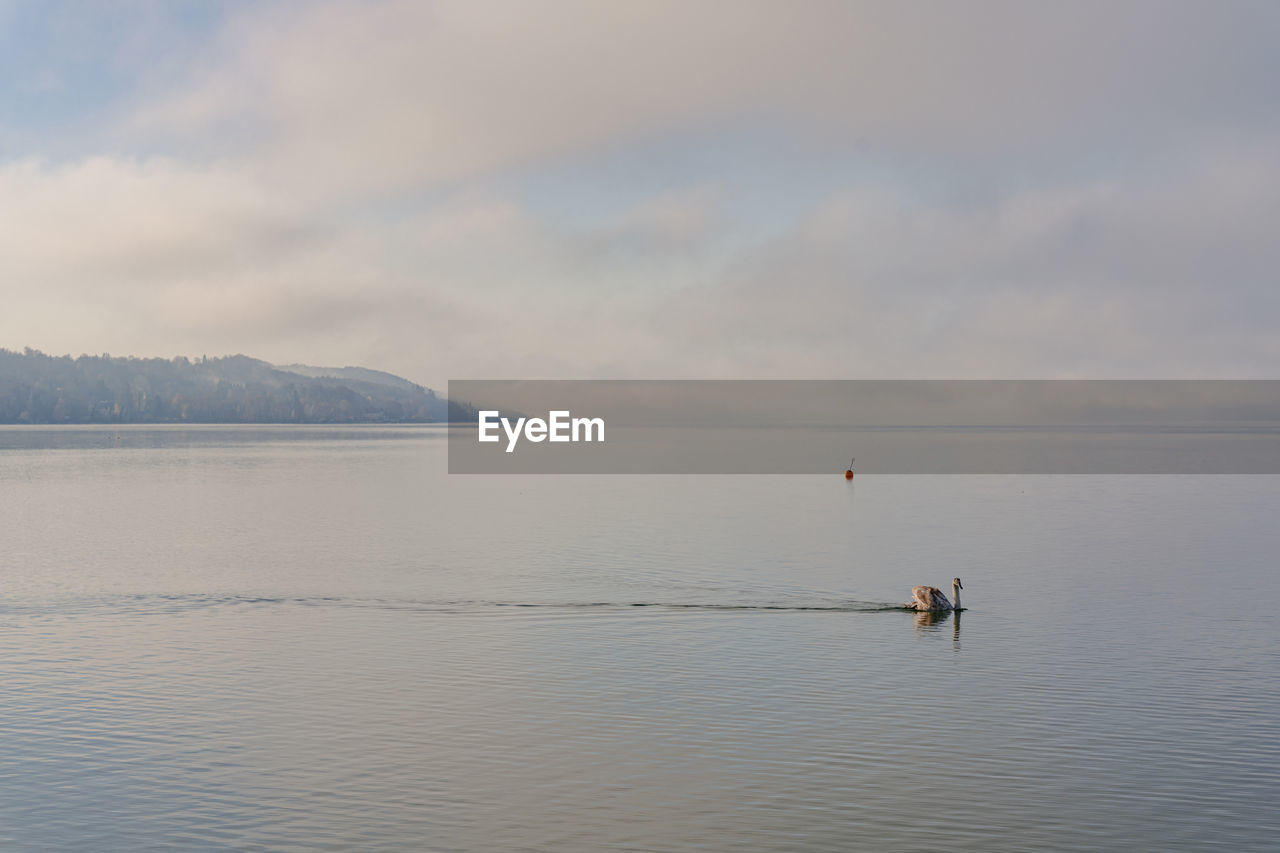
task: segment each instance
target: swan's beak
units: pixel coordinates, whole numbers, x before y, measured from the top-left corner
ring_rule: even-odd
[[[956,582],[958,588],[963,589],[963,585],[957,577]]]

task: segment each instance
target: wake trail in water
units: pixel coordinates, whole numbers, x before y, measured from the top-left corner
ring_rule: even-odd
[[[904,609],[901,605],[871,602],[846,601],[826,604],[758,603],[683,603],[652,601],[631,602],[535,603],[507,603],[493,602],[490,606],[503,607],[576,609],[615,609],[650,608],[672,610],[719,611],[779,611],[800,612],[804,611],[833,612],[877,612],[890,609]]]
[[[449,599],[433,600],[378,598],[352,598],[336,596],[266,596],[197,594],[148,594],[0,601],[0,614],[11,616],[34,616],[83,615],[95,613],[129,615],[179,613],[213,608],[294,607],[344,608],[448,614],[493,614],[524,612],[664,612],[747,613],[774,612],[861,613],[899,611],[904,609],[901,604],[846,599],[710,601],[674,601],[652,600],[618,601],[518,601]]]

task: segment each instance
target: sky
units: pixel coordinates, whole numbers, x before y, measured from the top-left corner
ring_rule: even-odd
[[[275,362],[380,368],[437,388],[450,379],[589,378],[1280,378],[1280,5],[1270,2],[819,2],[428,2],[92,2],[0,0],[0,348],[167,357],[242,353]]]

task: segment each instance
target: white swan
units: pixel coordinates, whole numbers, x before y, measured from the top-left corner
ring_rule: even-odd
[[[960,599],[960,591],[963,587],[959,578],[954,578],[952,583],[954,603],[947,598],[938,588],[927,586],[917,586],[912,588],[912,600],[903,605],[908,609],[920,611],[945,611],[962,609]]]

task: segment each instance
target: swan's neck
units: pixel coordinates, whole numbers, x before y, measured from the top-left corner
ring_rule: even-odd
[[[960,591],[960,587],[953,583],[953,609],[959,610],[961,608]]]

